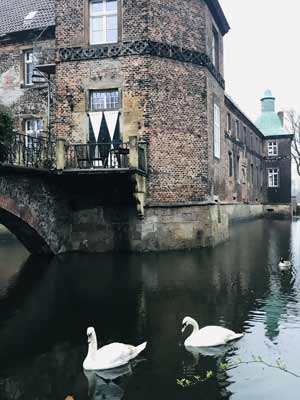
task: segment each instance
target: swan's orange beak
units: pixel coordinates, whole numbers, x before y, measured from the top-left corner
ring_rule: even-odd
[[[187,326],[186,322],[185,324],[182,325],[182,329],[181,332],[183,333],[185,330]]]

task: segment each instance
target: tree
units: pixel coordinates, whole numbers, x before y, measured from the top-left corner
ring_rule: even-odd
[[[294,138],[292,142],[292,157],[295,163],[297,172],[300,177],[300,114],[299,114],[294,111],[289,111],[287,114],[287,126],[290,133],[294,135]]]
[[[12,140],[13,132],[13,118],[9,109],[3,106],[0,106],[0,162],[2,162],[6,160],[7,159],[8,151],[9,146]]]

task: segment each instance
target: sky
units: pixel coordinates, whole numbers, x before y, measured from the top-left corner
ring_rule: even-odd
[[[260,111],[260,99],[266,89],[270,89],[276,98],[276,105],[277,111],[282,110],[294,109],[300,111],[300,49],[298,42],[300,35],[300,25],[299,21],[300,9],[300,0],[287,0],[283,2],[279,0],[219,0],[231,28],[224,40],[225,72],[226,91],[248,116],[255,121]]]

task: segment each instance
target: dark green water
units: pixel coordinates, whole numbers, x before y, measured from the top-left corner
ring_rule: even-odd
[[[215,249],[144,255],[67,255],[51,259],[30,257],[18,243],[5,235],[0,237],[0,400],[63,400],[70,394],[77,400],[98,399],[162,400],[271,399],[296,399],[300,390],[300,379],[280,370],[257,364],[242,364],[226,372],[220,367],[220,363],[236,362],[240,357],[244,362],[259,356],[272,365],[281,357],[289,370],[300,373],[300,221],[291,223],[284,221],[257,221],[236,226],[232,230],[231,241]],[[93,325],[97,333],[99,346],[115,341],[137,344],[147,339],[149,345],[140,359],[111,380],[98,376],[85,376],[81,367],[87,351],[86,328]],[[214,324],[225,326],[238,332],[244,332],[245,336],[231,347],[213,356],[189,353],[182,344],[186,336],[181,334],[181,322],[184,316],[193,316],[201,326]],[[203,376],[209,370],[213,371],[213,377],[205,382],[183,388],[177,384],[177,379]],[[293,258],[292,271],[280,272],[277,266],[280,255]]]

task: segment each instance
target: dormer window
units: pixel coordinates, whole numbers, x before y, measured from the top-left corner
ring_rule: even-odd
[[[118,0],[90,0],[90,44],[94,45],[99,44],[114,43],[118,42]]]

